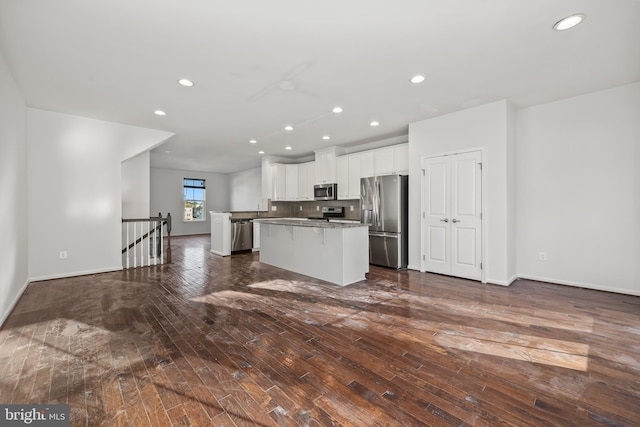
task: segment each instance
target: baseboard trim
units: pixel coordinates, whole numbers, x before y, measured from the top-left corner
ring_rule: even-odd
[[[9,316],[26,290],[31,281],[27,280],[21,287],[19,291],[12,302],[9,306],[7,311],[1,315],[3,316],[1,317],[0,318],[0,327],[2,327]]]
[[[621,288],[611,288],[593,284],[549,278],[531,275],[518,275],[518,279],[523,279],[543,282],[553,284],[576,287],[622,294],[637,296],[640,296],[640,290],[633,290]]]
[[[38,282],[42,281],[58,279],[74,277],[96,274],[106,273],[118,271],[123,271],[123,266],[112,267],[101,269],[90,270],[50,275],[45,276],[41,276],[30,278],[30,282]]]
[[[506,280],[489,279],[491,278],[486,279],[486,283],[498,285],[503,286],[509,286],[515,281],[518,279],[518,275],[513,275],[512,277],[505,281]]]
[[[210,248],[210,252],[216,255],[224,257],[232,255],[230,253],[226,253],[219,251],[211,249]]]
[[[407,267],[407,269],[411,270],[420,271],[420,267],[419,266],[415,266],[410,264]]]

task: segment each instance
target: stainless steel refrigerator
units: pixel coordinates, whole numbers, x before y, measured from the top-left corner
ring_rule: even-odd
[[[361,178],[361,223],[369,225],[369,259],[371,264],[385,266],[399,269],[407,267],[408,259],[408,175],[390,175],[377,177]]]

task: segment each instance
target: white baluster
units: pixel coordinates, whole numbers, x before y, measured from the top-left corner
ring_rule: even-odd
[[[133,268],[136,268],[137,266],[137,224],[135,221],[133,226],[134,234],[134,238],[133,245],[134,243],[133,252],[134,256],[133,263]]]
[[[163,239],[164,233],[162,227],[162,217],[160,217],[160,237],[159,235],[160,243],[160,264],[164,264],[164,243]]]
[[[154,265],[157,265],[158,254],[157,253],[157,239],[158,229],[157,231],[158,222],[156,221],[154,221],[154,229],[153,240],[154,260]]]
[[[129,224],[131,224],[127,222],[126,225],[126,247],[125,245],[126,253],[125,251],[126,257],[126,268],[128,269],[130,266],[129,260],[130,256],[129,249],[129,241],[130,243],[129,234]]]

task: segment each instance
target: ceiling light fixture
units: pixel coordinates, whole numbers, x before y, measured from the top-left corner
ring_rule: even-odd
[[[161,110],[157,110],[153,112],[155,113],[154,114],[158,115],[159,116],[165,116],[166,114],[167,113]]]
[[[326,135],[321,138],[324,140],[329,140],[330,138],[330,136]]]
[[[258,143],[257,142],[257,141],[253,139],[249,141],[249,143],[254,144]]]
[[[290,146],[286,146],[285,148],[286,150],[290,150],[293,148]]]
[[[293,127],[289,125],[290,126],[286,126],[284,129],[288,131],[292,131],[293,129]]]
[[[373,121],[370,123],[371,124],[369,125],[374,127],[379,125],[379,122],[375,121]]]
[[[417,84],[423,82],[425,79],[426,78],[422,75],[414,75],[410,80],[411,83]]]
[[[182,78],[184,79],[182,79],[178,80],[178,83],[183,86],[187,87],[191,87],[195,85],[194,84],[191,80]]]
[[[260,154],[265,154],[265,152],[261,150],[262,151],[257,152]]]
[[[564,18],[557,22],[553,25],[553,29],[559,31],[563,31],[571,28],[577,25],[583,21],[586,17],[586,14],[578,13]]]
[[[332,109],[333,114],[334,113],[340,113],[344,110],[341,107],[337,106]]]

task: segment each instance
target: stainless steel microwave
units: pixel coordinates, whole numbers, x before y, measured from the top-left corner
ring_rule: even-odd
[[[333,184],[318,184],[314,185],[314,200],[337,200],[337,184]]]

